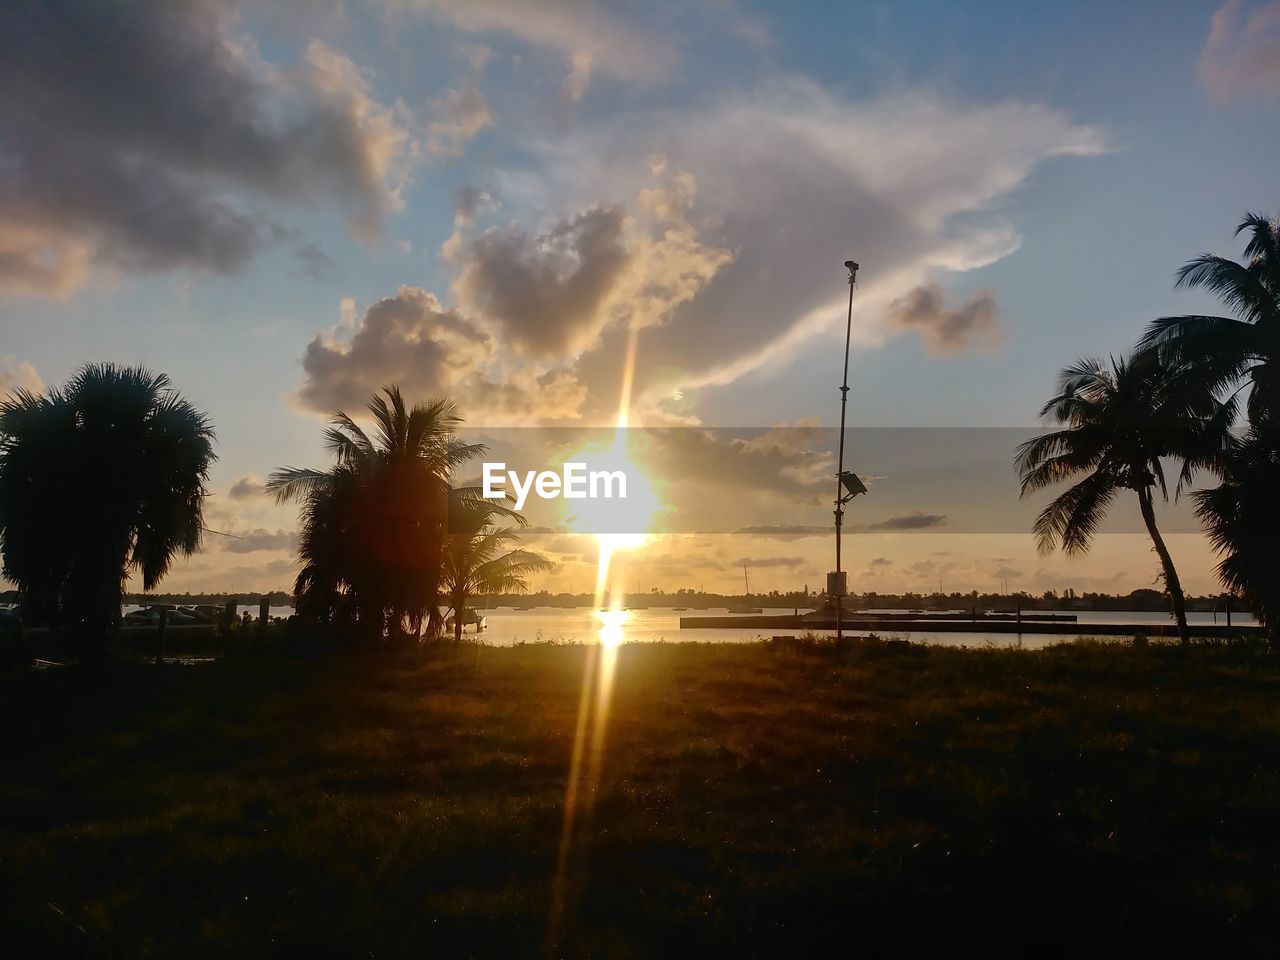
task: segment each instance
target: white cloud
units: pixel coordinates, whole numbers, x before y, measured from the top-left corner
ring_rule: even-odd
[[[676,63],[675,51],[670,41],[617,19],[607,5],[587,0],[539,0],[536,4],[515,0],[402,0],[402,5],[429,11],[461,30],[480,33],[496,32],[513,36],[528,43],[557,52],[570,68],[563,87],[566,97],[580,100],[594,73],[601,72],[629,81],[652,82],[665,76]]]
[[[429,104],[426,126],[426,148],[431,154],[445,158],[456,158],[477,134],[494,124],[493,115],[482,93],[473,81],[468,81],[459,87],[447,91]]]
[[[1215,99],[1226,100],[1243,93],[1256,92],[1280,94],[1280,1],[1261,4],[1230,0],[1211,17],[1209,32],[1198,67],[1199,78]]]
[[[15,390],[26,390],[33,393],[41,393],[44,389],[44,385],[34,366],[26,361],[21,361],[13,354],[0,355],[0,400]]]
[[[679,209],[680,235],[700,249],[724,253],[712,270],[640,339],[637,390],[652,406],[682,390],[732,382],[750,371],[784,362],[814,335],[843,319],[842,262],[849,256],[862,261],[855,332],[861,343],[875,346],[901,330],[886,315],[890,303],[947,272],[969,270],[995,261],[1018,247],[1018,233],[991,207],[1020,185],[1036,165],[1055,156],[1091,156],[1107,149],[1102,134],[1044,106],[1023,103],[967,104],[919,93],[848,102],[807,80],[791,78],[725,101],[697,107],[621,114],[591,128],[542,144],[540,181],[520,172],[502,193],[521,197],[530,209],[575,209],[612,204],[633,217]],[[597,316],[603,347],[581,359],[581,375],[591,393],[611,402],[620,342]],[[667,200],[653,195],[655,177]]]
[[[417,287],[401,286],[394,297],[383,298],[369,307],[351,331],[339,328],[319,335],[308,345],[302,361],[306,377],[296,396],[302,406],[322,413],[340,409],[355,413],[363,409],[370,397],[385,384],[398,384],[413,401],[443,394],[455,400],[472,426],[492,420],[508,425],[578,417],[585,394],[571,371],[507,365],[499,355],[495,338],[488,328],[456,309],[444,307],[435,295]]]

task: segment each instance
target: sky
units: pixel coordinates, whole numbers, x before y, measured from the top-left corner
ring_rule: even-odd
[[[0,2],[0,391],[58,385],[88,360],[160,369],[213,420],[219,438],[206,513],[205,547],[168,575],[166,590],[252,591],[291,585],[296,509],[265,498],[261,480],[280,465],[324,467],[323,419],[336,408],[356,413],[381,385],[397,382],[411,401],[446,394],[466,417],[461,431],[526,469],[552,468],[615,424],[630,349],[631,458],[652,482],[651,540],[614,564],[626,588],[741,590],[745,565],[753,590],[815,588],[831,566],[830,503],[848,286],[843,261],[858,260],[850,367],[848,462],[872,488],[850,506],[844,559],[853,591],[1124,590],[1154,586],[1159,569],[1132,504],[1121,503],[1089,557],[1038,556],[1028,528],[1041,502],[1018,502],[1011,447],[1031,432],[1061,368],[1081,355],[1123,354],[1156,315],[1217,311],[1202,293],[1173,289],[1174,270],[1206,249],[1238,257],[1234,228],[1246,211],[1280,214],[1274,167],[1280,136],[1280,2],[1134,2],[672,3],[285,0],[274,2]],[[537,504],[529,544],[559,563],[536,587],[588,590],[595,548],[554,505]],[[1213,557],[1183,502],[1160,509],[1186,588],[1214,592]]]

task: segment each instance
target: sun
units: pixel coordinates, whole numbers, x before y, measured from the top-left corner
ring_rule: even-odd
[[[662,506],[653,483],[642,466],[629,453],[626,426],[618,426],[609,445],[588,445],[573,453],[573,460],[589,463],[591,470],[620,471],[626,476],[626,496],[615,498],[590,498],[574,501],[573,512],[563,519],[565,527],[576,533],[593,534],[603,544],[607,542],[611,550],[637,548],[648,542],[654,521]]]

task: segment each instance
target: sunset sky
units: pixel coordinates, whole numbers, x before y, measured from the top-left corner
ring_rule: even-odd
[[[817,587],[832,564],[828,520],[846,298],[844,259],[860,260],[850,372],[850,465],[872,481],[851,509],[846,564],[854,592],[1075,588],[1120,591],[1153,586],[1159,570],[1132,503],[1124,503],[1089,558],[1038,557],[1027,527],[1041,502],[1018,503],[1011,446],[1031,429],[1061,367],[1078,356],[1126,352],[1154,316],[1218,311],[1203,293],[1173,290],[1175,268],[1206,249],[1238,257],[1232,230],[1246,210],[1280,214],[1280,3],[1194,2],[629,3],[478,0],[119,3],[55,0],[0,13],[0,389],[59,384],[86,360],[140,363],[162,371],[215,422],[219,443],[206,522],[241,539],[214,537],[164,582],[173,591],[289,588],[296,510],[266,500],[260,480],[279,465],[324,466],[322,418],[335,407],[355,412],[380,385],[398,382],[411,400],[446,393],[467,417],[463,433],[540,470],[616,419],[628,336],[637,331],[630,419],[642,463],[662,504],[652,542],[616,565],[627,589],[694,587],[740,593],[745,563],[755,590]],[[1183,504],[1160,513],[1189,592],[1216,591],[1211,555]],[[534,586],[587,591],[596,565],[592,540],[549,531],[529,540],[561,565]],[[542,508],[530,520],[548,530],[564,519]]]

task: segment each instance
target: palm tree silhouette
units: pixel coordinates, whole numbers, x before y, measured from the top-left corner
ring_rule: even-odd
[[[1184,597],[1174,563],[1156,523],[1152,492],[1157,487],[1167,501],[1168,492],[1161,458],[1176,457],[1183,461],[1177,489],[1191,481],[1195,471],[1220,457],[1234,412],[1234,402],[1220,404],[1202,384],[1166,366],[1157,355],[1149,351],[1107,364],[1092,358],[1081,359],[1062,372],[1057,393],[1040,412],[1064,427],[1020,444],[1016,459],[1023,496],[1073,478],[1083,477],[1042,510],[1033,527],[1042,554],[1060,547],[1069,555],[1086,554],[1110,504],[1121,490],[1133,490],[1137,496],[1143,520],[1158,555],[1182,643],[1189,643]]]
[[[1215,550],[1222,558],[1216,568],[1220,578],[1229,590],[1244,597],[1267,629],[1270,642],[1274,644],[1280,631],[1280,581],[1275,572],[1276,557],[1280,554],[1280,500],[1275,493],[1280,487],[1280,444],[1255,427],[1242,438],[1233,441],[1218,467],[1223,481],[1217,488],[1194,492],[1198,517],[1204,523]]]
[[[3,543],[3,574],[17,585],[25,608],[33,619],[65,623],[92,645],[100,645],[120,616],[124,583],[132,570],[141,572],[144,589],[153,589],[169,569],[175,555],[190,555],[200,544],[207,471],[215,459],[212,427],[204,415],[175,392],[167,376],[140,368],[91,363],[80,370],[65,386],[42,395],[20,390],[0,406],[0,539]]]
[[[453,614],[455,641],[461,642],[464,614],[470,601],[476,596],[500,593],[525,592],[529,575],[550,571],[555,565],[538,554],[519,549],[501,553],[505,545],[518,539],[518,533],[513,527],[500,527],[495,523],[499,517],[513,520],[520,526],[526,525],[526,520],[498,503],[476,498],[469,490],[459,490],[453,501],[443,560],[441,591]]]
[[[1248,214],[1236,229],[1236,235],[1247,232],[1251,236],[1245,248],[1246,264],[1208,253],[1185,264],[1178,273],[1177,285],[1192,288],[1204,287],[1218,296],[1234,317],[1195,315],[1163,317],[1152,322],[1138,346],[1157,348],[1171,365],[1193,368],[1213,390],[1223,390],[1241,383],[1252,387],[1247,407],[1250,420],[1257,424],[1280,417],[1280,224],[1260,214]]]
[[[484,451],[484,445],[465,443],[454,435],[460,419],[452,402],[440,397],[408,409],[398,387],[387,386],[367,404],[375,427],[372,437],[346,413],[335,412],[325,432],[326,445],[337,461],[328,471],[284,466],[271,474],[265,487],[280,502],[300,502],[303,510],[298,552],[303,566],[294,584],[300,612],[323,621],[338,620],[355,624],[366,637],[397,636],[405,631],[420,636],[423,626],[438,627],[437,595],[445,534],[448,523],[449,479],[454,469]]]

